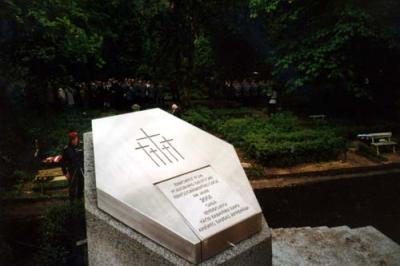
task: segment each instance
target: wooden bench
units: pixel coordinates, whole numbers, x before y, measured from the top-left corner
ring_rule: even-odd
[[[308,117],[314,120],[324,120],[326,119],[326,115],[322,114],[317,114],[313,115],[309,115]]]
[[[376,147],[377,155],[380,155],[379,147],[384,146],[392,146],[393,152],[394,154],[396,151],[396,147],[397,143],[396,142],[391,140],[392,136],[392,132],[382,132],[378,133],[374,133],[366,134],[362,134],[362,137],[367,139],[371,140],[371,145],[375,146]]]
[[[37,174],[34,179],[34,183],[35,182],[40,184],[41,192],[42,194],[44,191],[43,186],[44,188],[44,183],[48,182],[57,176],[61,176],[63,175],[62,170],[60,167],[56,167],[54,168],[39,170]]]

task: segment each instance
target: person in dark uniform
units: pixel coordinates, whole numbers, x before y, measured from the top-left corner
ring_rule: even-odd
[[[77,131],[72,131],[68,133],[69,141],[68,145],[65,146],[62,153],[62,170],[64,175],[66,176],[69,183],[69,197],[71,202],[78,199],[81,199],[83,196],[84,181],[83,176],[83,151],[79,147],[79,139]]]

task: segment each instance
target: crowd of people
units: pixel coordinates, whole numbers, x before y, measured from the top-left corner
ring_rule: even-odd
[[[112,78],[105,81],[82,82],[71,88],[59,88],[57,92],[57,97],[61,104],[68,106],[78,105],[87,108],[109,108],[124,109],[129,108],[136,103],[142,104],[148,102],[154,103],[158,105],[163,104],[164,97],[163,96],[168,87],[167,87],[161,83],[155,84],[148,80],[127,78],[120,80]]]
[[[62,106],[72,106],[77,105],[86,108],[102,108],[131,109],[134,104],[144,105],[149,104],[160,106],[164,106],[164,102],[167,96],[174,102],[180,102],[179,92],[175,81],[165,82],[154,82],[147,80],[128,78],[121,80],[112,78],[102,81],[80,82],[73,87],[65,88],[59,88],[57,92],[57,97]],[[250,102],[261,99],[270,106],[276,104],[277,100],[277,92],[272,84],[263,80],[247,79],[241,80],[226,80],[220,83],[215,82],[212,84],[208,84],[210,93],[214,97],[218,97],[217,95],[243,102]]]
[[[278,93],[275,84],[271,81],[265,82],[264,80],[246,79],[241,80],[225,81],[225,91],[228,91],[229,95],[239,101],[250,103],[254,102],[256,99],[264,102],[267,106],[269,112],[274,112],[277,110],[278,102]]]
[[[267,90],[267,85],[264,80],[259,81],[252,79],[243,79],[242,81],[238,80],[228,81],[230,80],[225,81],[225,87],[232,92],[235,97],[246,97],[257,96],[261,96],[265,94]]]

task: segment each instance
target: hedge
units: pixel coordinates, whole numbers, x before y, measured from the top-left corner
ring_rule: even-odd
[[[326,127],[313,129],[303,127],[300,120],[287,112],[273,116],[269,119],[249,117],[238,119],[230,119],[224,122],[220,128],[221,133],[226,136],[227,140],[238,146],[250,156],[264,165],[273,166],[288,166],[301,163],[333,160],[337,158],[339,153],[345,149],[346,143],[342,138],[337,136],[333,131]]]
[[[223,109],[219,109],[213,110],[205,108],[199,108],[190,110],[184,114],[184,118],[189,122],[207,130],[223,135],[226,140],[239,147],[248,155],[264,165],[271,166],[288,166],[308,162],[316,162],[332,160],[336,159],[340,153],[346,148],[346,143],[344,139],[338,136],[333,129],[325,125],[323,126],[310,128],[305,126],[299,118],[290,113],[278,113],[268,118],[264,115],[255,113],[251,113],[248,109],[234,112],[234,114],[241,114],[241,118]]]

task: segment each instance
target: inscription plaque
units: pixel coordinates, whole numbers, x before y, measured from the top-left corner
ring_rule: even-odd
[[[237,194],[228,185],[211,167],[206,167],[195,171],[179,176],[157,184],[157,186],[163,193],[181,213],[191,226],[198,237],[203,240],[257,213],[252,206],[248,204]]]

